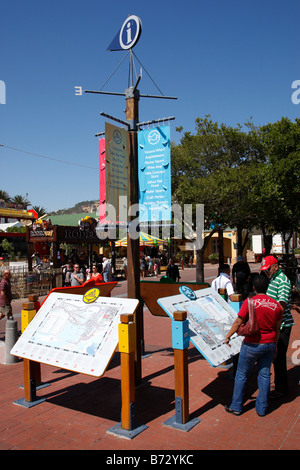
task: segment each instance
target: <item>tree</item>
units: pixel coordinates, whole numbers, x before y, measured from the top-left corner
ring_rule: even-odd
[[[0,190],[0,200],[2,200],[6,202],[10,202],[10,198],[9,194],[5,191],[4,190]]]
[[[11,200],[14,204],[17,204],[25,207],[26,209],[30,202],[27,197],[28,196],[26,193],[26,196],[18,195],[14,196]]]
[[[47,212],[45,208],[41,206],[32,206],[33,210],[35,210],[37,213],[39,218],[45,215]]]
[[[269,228],[270,232],[281,233],[286,241],[286,254],[288,250],[289,241],[294,231],[298,231],[300,215],[300,119],[296,119],[294,123],[287,118],[282,118],[281,120],[261,127],[260,131],[261,141],[264,146],[267,157],[267,161],[263,184],[262,183],[261,192],[265,205],[263,213],[265,222]]]
[[[253,212],[249,212],[248,195],[249,189],[256,178],[255,167],[265,161],[263,147],[260,143],[257,129],[250,121],[245,125],[248,132],[242,130],[242,126],[238,123],[236,127],[227,126],[223,124],[219,125],[211,120],[209,115],[204,118],[196,118],[196,135],[186,132],[181,139],[180,144],[172,147],[172,193],[175,202],[182,204],[204,204],[205,210],[205,227],[212,230],[205,238],[202,248],[197,252],[197,262],[196,277],[197,281],[204,281],[203,257],[204,251],[210,238],[219,227],[236,226],[240,235],[243,228],[251,228],[255,220]],[[241,251],[241,237],[239,237],[239,245]]]

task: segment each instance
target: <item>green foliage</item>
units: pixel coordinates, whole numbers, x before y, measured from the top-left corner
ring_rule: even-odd
[[[209,116],[196,119],[196,132],[193,136],[190,132],[182,133],[180,144],[172,146],[172,191],[174,202],[181,204],[204,204],[206,227],[210,227],[212,223],[247,229],[255,227],[261,228],[265,232],[290,232],[298,228],[300,212],[300,119],[293,122],[284,117],[278,122],[256,128],[250,119],[243,127],[239,124],[235,127],[213,122]]]

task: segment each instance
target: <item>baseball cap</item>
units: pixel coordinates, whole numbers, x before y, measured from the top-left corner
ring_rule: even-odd
[[[272,264],[278,264],[278,260],[273,256],[266,256],[262,261],[262,265],[260,269],[261,270],[268,270]]]

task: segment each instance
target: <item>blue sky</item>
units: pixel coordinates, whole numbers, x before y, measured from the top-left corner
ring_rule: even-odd
[[[180,138],[174,127],[183,126],[184,130],[194,132],[196,118],[211,114],[213,120],[231,125],[242,124],[252,117],[254,124],[260,125],[276,121],[287,115],[292,121],[299,116],[300,106],[292,103],[292,82],[300,79],[299,60],[299,22],[300,4],[295,0],[217,0],[213,1],[193,0],[164,2],[155,0],[150,2],[115,0],[0,0],[0,28],[1,48],[0,79],[6,84],[6,104],[0,104],[0,145],[0,162],[1,188],[12,196],[27,193],[32,204],[44,206],[48,211],[69,207],[80,201],[98,198],[98,140],[95,133],[104,131],[105,119],[99,115],[102,111],[125,120],[125,97],[85,94],[75,97],[74,86],[95,90],[100,88],[124,57],[125,52],[110,52],[106,49],[129,14],[140,16],[143,25],[142,34],[133,51],[144,66],[143,77],[138,88],[142,94],[160,94],[146,73],[145,69],[165,95],[178,97],[177,101],[140,98],[140,121],[173,116],[177,119],[171,123],[171,139],[176,141]],[[103,89],[123,93],[128,86],[129,61],[127,57]],[[48,157],[47,159],[21,152],[11,148]],[[141,65],[136,61],[135,66],[138,74]]]

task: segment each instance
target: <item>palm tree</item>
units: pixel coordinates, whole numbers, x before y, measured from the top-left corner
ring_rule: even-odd
[[[27,193],[26,196],[18,195],[14,196],[11,200],[14,204],[16,204],[24,206],[24,208],[28,208],[27,207],[30,203],[30,202],[27,197],[28,195]]]
[[[6,191],[2,190],[0,190],[0,200],[2,200],[6,202],[10,202],[11,199],[9,195]]]
[[[41,206],[37,206],[39,205],[35,206],[32,206],[33,210],[35,210],[37,213],[39,218],[46,214],[47,212],[45,208]]]

